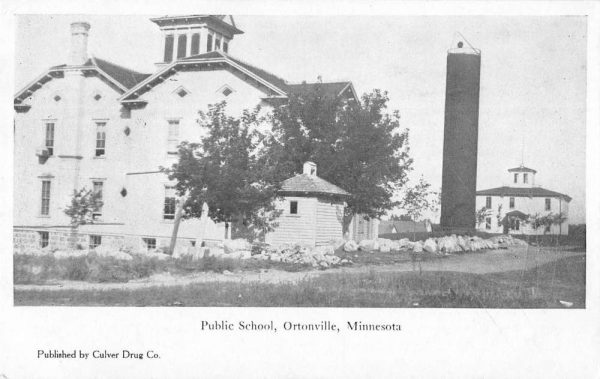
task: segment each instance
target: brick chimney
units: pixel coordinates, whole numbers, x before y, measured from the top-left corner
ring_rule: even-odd
[[[88,54],[87,50],[88,42],[88,33],[90,28],[90,24],[86,22],[75,22],[71,24],[71,47],[69,61],[69,65],[77,66],[82,65],[88,60]]]

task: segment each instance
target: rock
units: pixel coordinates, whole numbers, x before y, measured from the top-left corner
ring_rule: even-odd
[[[120,260],[124,260],[129,261],[133,259],[133,257],[125,252],[112,250],[108,249],[109,248],[97,249],[102,246],[99,246],[94,249],[95,252],[99,257],[112,258]]]
[[[390,245],[381,245],[379,251],[382,253],[388,253],[392,251],[390,250],[392,250]]]
[[[69,250],[65,251],[61,250],[58,250],[53,253],[54,258],[59,259],[68,259],[66,258],[85,256],[88,254],[88,250]]]
[[[240,259],[250,259],[252,256],[252,251],[247,250],[245,251],[241,251],[237,252],[240,254]]]
[[[230,254],[237,251],[252,251],[252,244],[247,241],[248,240],[242,239],[236,239],[232,240],[227,240],[223,241],[223,246],[225,254]]]
[[[326,245],[333,247],[334,251],[335,250],[342,248],[346,242],[346,240],[342,238],[335,238],[337,239],[333,239],[327,242]]]
[[[400,250],[401,249],[405,248],[409,248],[411,245],[410,239],[404,238],[397,241],[399,245]]]
[[[213,257],[217,257],[217,258],[226,256],[225,255],[225,253],[224,249],[217,246],[212,246],[214,247],[203,248],[208,250],[208,256]]]
[[[344,251],[349,253],[351,252],[355,252],[358,250],[359,246],[355,241],[351,240],[350,240],[346,242],[343,247]]]
[[[365,251],[369,252],[379,250],[379,245],[377,241],[375,240],[362,240],[359,244],[359,248],[361,251]]]
[[[318,246],[313,249],[312,252],[313,255],[317,254],[318,255],[334,255],[335,253],[335,248],[331,245],[325,245],[323,246]]]
[[[426,252],[434,254],[433,253],[438,253],[438,247],[434,239],[430,238],[423,243],[423,248]]]
[[[411,249],[413,252],[414,253],[422,253],[423,251],[423,245],[421,241],[411,242]]]

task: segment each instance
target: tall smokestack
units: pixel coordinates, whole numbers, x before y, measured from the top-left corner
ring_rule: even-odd
[[[88,59],[88,54],[87,50],[88,42],[88,33],[90,28],[90,24],[86,22],[75,22],[71,24],[71,45],[69,65],[83,65]]]
[[[459,41],[455,48],[449,50],[447,57],[447,69],[444,132],[443,162],[441,208],[441,226],[445,229],[474,229],[476,222],[476,187],[477,165],[478,126],[481,52],[471,47],[464,47],[464,41]]]

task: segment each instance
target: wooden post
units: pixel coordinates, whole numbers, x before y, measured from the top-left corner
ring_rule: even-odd
[[[177,237],[178,233],[178,230],[182,215],[183,208],[183,204],[184,202],[182,198],[177,199],[177,207],[174,222],[172,235],[169,248],[169,255],[173,255],[176,244]]]

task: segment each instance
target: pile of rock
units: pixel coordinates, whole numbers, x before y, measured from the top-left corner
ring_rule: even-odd
[[[252,258],[257,259],[288,263],[307,265],[314,267],[326,268],[349,264],[353,263],[350,260],[341,258],[335,255],[335,244],[312,247],[301,244],[290,244],[281,246],[277,248],[271,246],[263,247],[258,254],[253,255]]]
[[[432,254],[446,255],[467,252],[471,252],[490,249],[504,249],[510,246],[517,246],[528,245],[525,241],[509,236],[498,236],[488,239],[483,239],[477,236],[462,236],[453,235],[434,238],[429,238],[423,241],[417,241],[413,242],[406,239],[396,240],[392,240],[380,238],[376,240],[362,240],[359,244],[352,240],[346,241],[343,245],[343,250],[348,253],[359,251],[374,253],[379,252],[384,253],[406,251],[411,251],[415,253],[419,253],[426,252]]]

